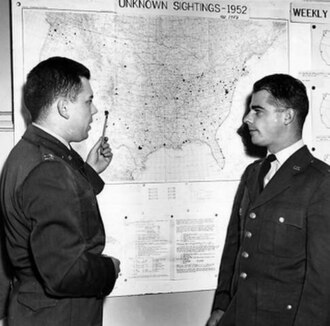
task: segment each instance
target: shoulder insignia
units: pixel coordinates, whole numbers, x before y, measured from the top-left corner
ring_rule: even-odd
[[[42,155],[42,159],[46,161],[49,160],[55,160],[55,156],[53,154],[49,153],[46,153]]]

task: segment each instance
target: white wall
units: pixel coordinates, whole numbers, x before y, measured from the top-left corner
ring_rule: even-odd
[[[0,96],[1,102],[0,107],[0,111],[7,112],[11,111],[11,95],[11,76],[10,43],[10,25],[9,4],[9,0],[0,0],[0,38],[1,42],[0,51]],[[0,169],[2,166],[4,161],[13,145],[13,133],[10,129],[9,131],[0,131]]]

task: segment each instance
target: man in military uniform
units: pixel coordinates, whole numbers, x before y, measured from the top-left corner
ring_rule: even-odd
[[[102,255],[105,243],[105,233],[98,206],[96,196],[103,188],[104,184],[98,174],[105,170],[113,157],[109,144],[101,137],[90,152],[85,162],[70,146],[70,142],[79,142],[87,138],[93,116],[98,111],[93,103],[93,92],[89,81],[90,73],[86,67],[75,61],[60,57],[53,57],[39,63],[28,75],[24,90],[24,102],[31,116],[32,121],[22,138],[12,150],[4,167],[1,180],[1,201],[5,222],[6,247],[13,269],[15,280],[10,298],[8,316],[8,326],[102,326],[102,312],[103,298],[111,292],[120,271],[118,259]]]
[[[254,84],[249,110],[243,120],[248,127],[253,144],[266,147],[268,151],[267,159],[257,161],[248,166],[243,175],[235,198],[226,238],[212,310],[207,326],[305,326],[309,325],[326,326],[330,324],[330,169],[328,165],[313,157],[302,141],[302,130],[309,106],[305,86],[298,80],[288,75],[276,74],[262,78]]]

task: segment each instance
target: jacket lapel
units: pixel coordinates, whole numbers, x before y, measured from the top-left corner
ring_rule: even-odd
[[[259,191],[257,182],[257,178],[261,163],[256,167],[255,173],[250,176],[254,178],[254,182],[250,181],[252,185],[249,192],[253,192],[253,198],[251,208],[255,208],[269,201],[279,194],[281,193],[291,186],[293,182],[296,175],[302,173],[309,165],[313,159],[313,157],[308,150],[306,146],[304,146],[292,155],[280,168],[269,182],[262,192],[259,195]]]
[[[247,179],[246,180],[246,185],[247,187],[250,200],[251,203],[254,203],[259,195],[259,191],[258,176],[260,171],[261,165],[263,161],[262,160],[258,160],[260,161],[257,161],[248,175]]]

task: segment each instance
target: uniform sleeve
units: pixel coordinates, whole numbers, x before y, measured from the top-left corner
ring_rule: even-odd
[[[84,171],[88,179],[94,190],[95,194],[99,194],[103,189],[104,185],[104,182],[103,181],[95,170],[87,163],[85,163],[84,166]]]
[[[102,297],[110,293],[114,286],[116,279],[115,268],[111,258],[101,255],[104,246],[102,239],[94,239],[99,237],[99,230],[102,226],[100,219],[99,215],[94,213],[92,208],[88,216],[88,207],[97,206],[93,190],[83,198],[83,204],[79,197],[76,176],[71,170],[60,162],[54,161],[49,161],[41,164],[31,172],[22,187],[22,207],[25,215],[31,223],[30,246],[35,265],[47,293],[56,296],[85,297]],[[94,229],[93,233],[90,229]]]
[[[326,326],[330,325],[330,233],[330,177],[325,177],[323,181],[316,191],[309,205],[307,219],[307,247],[306,274],[300,301],[297,311],[294,326],[305,326],[306,322],[310,325]]]
[[[230,291],[235,268],[235,264],[237,253],[239,249],[240,233],[240,220],[239,211],[243,194],[245,189],[245,185],[246,171],[242,178],[235,196],[232,211],[227,230],[227,234],[221,260],[219,273],[218,280],[218,284],[215,293],[213,304],[212,311],[219,309],[225,311],[229,305],[231,298]]]
[[[10,269],[8,257],[7,257],[5,249],[4,234],[2,222],[2,218],[1,216],[0,235],[0,320],[7,316],[7,310],[8,300],[10,288],[11,279],[10,274]]]
[[[2,251],[2,249],[0,246],[0,253],[1,255],[0,260],[1,258],[0,265],[0,320],[7,316],[7,310],[8,300],[10,288],[10,283],[11,279],[10,279],[6,265],[8,262]]]

